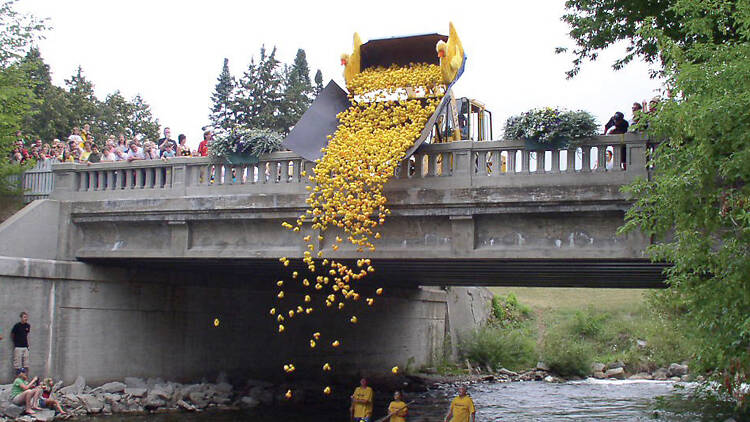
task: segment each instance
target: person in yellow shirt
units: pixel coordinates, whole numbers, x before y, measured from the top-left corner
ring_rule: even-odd
[[[372,388],[367,385],[367,379],[363,377],[360,381],[360,386],[355,389],[353,395],[351,396],[352,402],[350,410],[352,418],[354,422],[370,422],[372,417],[373,409],[373,400],[374,394]]]
[[[475,422],[475,407],[472,399],[467,394],[467,388],[463,385],[459,387],[459,395],[452,400],[449,411],[445,418],[445,422]]]
[[[403,400],[402,393],[399,391],[395,391],[393,401],[389,404],[388,409],[388,415],[391,415],[389,421],[390,422],[406,422],[406,418],[408,411],[407,404]]]

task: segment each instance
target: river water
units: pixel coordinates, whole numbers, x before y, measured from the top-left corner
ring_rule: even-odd
[[[468,389],[477,407],[477,421],[642,421],[651,420],[672,421],[723,420],[729,416],[698,414],[684,409],[679,412],[668,411],[658,405],[666,399],[673,402],[689,402],[688,392],[692,389],[691,385],[652,381],[602,381],[590,379],[563,383],[528,382],[472,384]],[[113,416],[103,419],[109,422],[277,422],[349,421],[345,404],[335,405],[320,402],[312,407],[269,408],[246,411],[160,414],[143,416]],[[410,408],[409,422],[443,421],[451,398],[455,395],[456,386],[440,386],[423,393],[406,394],[406,401],[417,401]],[[389,397],[376,393],[375,418],[382,417]]]

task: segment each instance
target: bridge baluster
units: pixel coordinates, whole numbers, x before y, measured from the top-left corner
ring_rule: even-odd
[[[560,171],[560,150],[558,149],[554,149],[551,153],[551,172],[555,173],[559,173]]]
[[[613,146],[613,166],[612,171],[619,171],[624,170],[624,166],[622,160],[622,151],[625,145],[620,144]]]
[[[546,173],[546,169],[545,164],[546,160],[547,152],[546,150],[538,150],[540,151],[536,151],[536,173]]]
[[[581,149],[581,151],[582,162],[581,169],[582,172],[590,172],[591,170],[591,157],[590,159],[591,151],[591,147],[587,146]]]
[[[597,170],[598,172],[602,172],[606,171],[606,152],[607,146],[605,145],[601,145],[596,148],[598,148],[597,153]]]
[[[280,182],[284,183],[288,183],[289,181],[289,162],[287,161],[282,161],[278,163],[281,165],[281,169]]]

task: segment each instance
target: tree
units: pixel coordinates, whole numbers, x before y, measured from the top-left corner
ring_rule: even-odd
[[[68,89],[68,100],[71,114],[73,119],[70,123],[71,127],[75,125],[80,126],[87,123],[92,125],[92,131],[96,131],[95,136],[99,135],[99,128],[93,126],[98,118],[98,114],[100,105],[94,91],[94,84],[86,78],[80,65],[70,79],[66,79],[65,82]]]
[[[314,92],[315,96],[319,95],[320,92],[324,89],[323,82],[323,77],[322,73],[320,69],[318,69],[314,77],[315,86],[314,88]]]
[[[647,0],[631,1],[609,0],[568,0],[565,5],[567,12],[561,19],[571,26],[569,34],[576,43],[572,69],[567,72],[568,77],[576,76],[582,63],[587,60],[596,60],[600,51],[619,41],[624,41],[628,43],[625,56],[615,61],[612,68],[619,69],[637,56],[650,63],[661,62],[658,40],[642,31],[645,21],[660,31],[660,36],[686,48],[694,44],[730,42],[739,40],[740,34],[736,32],[739,7],[747,1],[725,0],[711,1],[712,6],[700,11],[684,9],[684,0]],[[699,25],[704,27],[699,31],[681,24],[684,18],[691,19],[690,25]],[[566,48],[558,48],[556,52],[565,52]],[[697,15],[688,15],[693,12],[702,13]]]
[[[604,39],[628,39],[632,44],[630,54],[652,60],[658,56],[667,87],[675,95],[660,104],[656,115],[647,119],[649,138],[662,141],[650,159],[655,169],[652,179],[637,181],[626,189],[636,201],[627,213],[623,231],[639,230],[658,241],[647,250],[653,258],[674,264],[667,272],[669,288],[659,299],[680,304],[686,318],[695,328],[694,337],[698,345],[697,364],[725,375],[723,387],[743,404],[742,393],[737,389],[750,373],[750,272],[750,145],[747,135],[750,131],[750,29],[749,0],[732,1],[674,0],[667,2],[632,2],[658,10],[624,16],[621,8],[606,10],[612,17],[603,16],[602,2],[580,0],[567,2],[568,9],[587,10],[595,15],[569,21],[581,48],[577,58],[597,58],[590,53],[602,48]],[[629,23],[620,31],[609,25],[619,21]]]
[[[49,67],[44,61],[39,50],[35,48],[31,48],[25,57],[19,62],[29,81],[33,84],[34,95],[39,101],[32,104],[31,110],[24,117],[22,130],[26,133],[40,139],[50,140],[56,138],[62,139],[68,135],[73,117],[65,90],[52,84]]]
[[[237,124],[245,128],[252,128],[259,129],[264,128],[279,131],[284,131],[284,122],[279,119],[283,93],[283,77],[279,69],[280,62],[275,58],[276,52],[275,46],[269,55],[263,45],[260,50],[260,55],[257,65],[252,58],[247,70],[239,80],[239,87],[234,104],[234,110],[236,114]]]
[[[151,140],[157,140],[159,137],[160,127],[159,120],[154,118],[150,107],[138,93],[131,101],[130,106],[130,111],[128,129],[131,135],[142,135]]]
[[[120,133],[126,133],[131,126],[131,118],[134,114],[135,105],[124,98],[121,94],[119,90],[107,95],[105,100],[101,105],[99,117],[97,125],[101,130],[103,134],[110,135],[116,135]],[[100,139],[99,143],[104,140]]]
[[[282,133],[287,133],[290,129],[302,116],[311,104],[314,93],[310,78],[310,72],[304,49],[298,49],[292,66],[287,69],[285,73],[285,79],[283,100],[281,106],[280,120],[279,125]]]
[[[5,1],[0,6],[0,195],[5,195],[17,193],[19,189],[18,183],[9,183],[9,176],[20,172],[20,167],[11,163],[9,159],[9,153],[17,131],[21,129],[25,116],[30,113],[37,101],[34,91],[34,85],[17,60],[26,52],[33,42],[41,38],[45,27],[44,21],[31,15],[19,13],[13,9],[15,1]]]
[[[225,58],[222,70],[218,78],[214,93],[211,98],[212,102],[211,114],[209,118],[211,123],[214,128],[220,128],[224,130],[229,130],[234,124],[236,119],[233,109],[233,104],[235,100],[235,90],[236,82],[229,70],[227,57]]]

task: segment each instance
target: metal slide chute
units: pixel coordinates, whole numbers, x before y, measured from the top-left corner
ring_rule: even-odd
[[[346,65],[345,74],[349,77],[367,68],[387,67],[393,64],[404,66],[410,63],[423,63],[445,65],[448,58],[440,58],[436,50],[436,45],[440,42],[450,50],[461,53],[460,61],[453,57],[454,68],[446,73],[455,76],[446,86],[445,95],[421,132],[420,136],[408,150],[405,157],[409,157],[431,134],[439,116],[448,110],[454,121],[454,127],[458,127],[457,109],[450,89],[463,73],[466,59],[452,23],[450,27],[451,36],[436,34],[429,34],[371,40],[360,45],[358,35],[353,36],[355,49],[352,54],[342,56],[342,64]],[[348,108],[351,104],[346,92],[333,81],[330,81],[297,123],[283,142],[284,146],[310,161],[314,161],[322,157],[321,149],[327,146],[329,136],[334,134],[338,125],[337,115]],[[455,69],[456,62],[461,64]],[[359,68],[352,68],[355,64]]]

